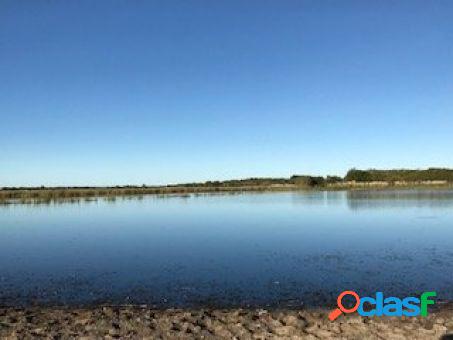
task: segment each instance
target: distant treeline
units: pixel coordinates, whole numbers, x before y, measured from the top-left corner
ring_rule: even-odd
[[[328,183],[335,183],[344,181],[341,177],[329,176],[325,177],[295,175],[289,178],[252,178],[235,180],[217,181],[209,181],[202,183],[187,183],[167,187],[203,188],[234,188],[275,187],[293,187],[297,186],[302,187],[309,187],[322,186]]]
[[[283,186],[287,185],[310,186],[320,186],[329,183],[334,183],[343,181],[342,177],[331,176],[323,177],[319,176],[295,175],[289,178],[252,178],[236,180],[216,181],[209,181],[202,183],[189,183],[183,184],[180,186],[189,187],[239,187],[262,186]]]
[[[253,186],[290,185],[314,187],[340,183],[357,182],[404,182],[411,183],[431,181],[442,181],[453,182],[453,169],[432,168],[425,170],[377,170],[373,169],[365,170],[352,169],[348,171],[345,177],[333,176],[321,177],[323,176],[295,175],[289,178],[253,178],[238,180],[216,181],[210,181],[203,183],[195,183],[183,184],[183,186],[192,187],[198,187],[202,186],[209,187],[230,187]]]
[[[377,170],[373,169],[369,170],[363,170],[351,169],[347,174],[344,181],[371,182],[411,182],[434,181],[442,181],[453,182],[453,169],[431,168],[426,170]]]

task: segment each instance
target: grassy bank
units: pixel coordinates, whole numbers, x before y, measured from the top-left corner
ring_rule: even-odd
[[[120,197],[138,197],[146,195],[183,195],[209,193],[230,193],[253,192],[289,191],[308,190],[348,190],[373,189],[400,188],[446,188],[453,187],[453,183],[447,182],[435,182],[431,181],[417,182],[402,182],[398,183],[386,182],[341,182],[329,184],[317,185],[287,184],[252,185],[244,186],[208,186],[204,185],[196,186],[173,186],[151,187],[103,187],[81,188],[76,187],[64,188],[60,187],[56,188],[7,188],[0,190],[0,204],[25,203],[49,203],[59,201],[68,201],[91,200],[102,198],[109,200],[114,200]]]
[[[11,189],[9,188],[0,190],[0,202],[5,204],[9,203],[50,202],[58,200],[63,200],[68,201],[81,199],[110,198],[130,196],[155,195],[162,195],[177,194],[182,195],[196,193],[232,192],[255,191],[290,190],[296,190],[296,186],[271,186],[257,185],[255,186],[236,186],[232,187],[220,186],[179,186],[157,187],[108,187],[78,188],[73,187],[69,188],[23,188]]]

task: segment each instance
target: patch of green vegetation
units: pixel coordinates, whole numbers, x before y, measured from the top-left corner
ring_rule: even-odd
[[[433,181],[442,181],[453,182],[453,169],[431,168],[426,170],[408,170],[404,169],[400,170],[378,170],[374,169],[366,170],[361,170],[353,169],[349,170],[345,178],[346,181],[369,182],[377,181],[388,182],[410,182]]]

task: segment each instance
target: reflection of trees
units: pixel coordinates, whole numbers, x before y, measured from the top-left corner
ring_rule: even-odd
[[[440,189],[436,190],[428,189],[407,189],[405,190],[358,190],[348,191],[346,196],[348,207],[353,210],[362,209],[387,208],[399,208],[403,207],[412,208],[421,208],[425,207],[434,208],[449,208],[453,207],[453,189]]]
[[[313,191],[307,190],[309,191],[304,191],[294,192],[292,195],[292,200],[294,204],[315,205],[340,205],[345,203],[346,199],[346,191]]]

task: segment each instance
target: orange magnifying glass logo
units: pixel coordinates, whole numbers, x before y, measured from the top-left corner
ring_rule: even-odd
[[[355,312],[358,308],[360,304],[360,298],[356,292],[352,291],[344,291],[338,296],[337,301],[337,305],[338,307],[329,314],[329,321],[333,321],[337,318],[343,313],[347,314]],[[342,301],[343,297],[347,295],[351,295],[356,299],[356,303],[353,307],[348,309],[343,306]]]

